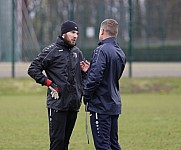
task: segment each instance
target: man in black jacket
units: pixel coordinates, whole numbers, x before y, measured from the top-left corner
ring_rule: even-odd
[[[74,127],[79,109],[81,104],[81,100],[83,87],[82,83],[83,71],[81,70],[80,63],[83,59],[82,53],[76,45],[75,47],[78,36],[78,27],[76,23],[71,21],[66,21],[61,26],[61,35],[57,38],[56,42],[43,49],[41,53],[34,59],[28,69],[28,74],[38,83],[44,86],[48,86],[47,95],[47,103],[49,122],[50,149],[51,150],[68,150],[68,146],[70,137]],[[46,76],[41,72],[45,71]]]
[[[118,118],[121,111],[121,101],[119,85],[119,79],[121,78],[126,62],[126,58],[124,53],[116,42],[116,38],[118,33],[118,21],[111,19],[105,19],[101,24],[99,35],[100,42],[98,47],[94,50],[88,73],[83,92],[84,98],[84,102],[87,106],[88,103],[88,111],[90,111],[90,118],[92,133],[94,140],[94,144],[97,150],[121,150],[118,140]],[[88,67],[85,62],[81,62],[81,67],[84,68]]]

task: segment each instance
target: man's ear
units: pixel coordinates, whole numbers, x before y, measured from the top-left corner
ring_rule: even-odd
[[[101,35],[103,35],[105,31],[103,30],[105,29],[101,29]]]
[[[62,37],[63,39],[65,36],[65,34],[63,34]]]

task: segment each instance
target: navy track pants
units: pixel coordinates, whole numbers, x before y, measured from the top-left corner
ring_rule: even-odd
[[[94,141],[94,143],[96,150],[121,150],[121,148],[118,142],[118,121],[119,115],[111,115],[99,114],[94,112],[90,112],[90,120],[92,132],[93,137]]]

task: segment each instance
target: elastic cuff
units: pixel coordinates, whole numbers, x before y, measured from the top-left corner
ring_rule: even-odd
[[[52,82],[51,80],[47,79],[46,82],[46,86],[49,87]]]

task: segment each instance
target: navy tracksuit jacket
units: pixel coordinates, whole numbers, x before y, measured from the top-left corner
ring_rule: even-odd
[[[118,45],[116,41],[116,38],[112,37],[104,40],[100,42],[98,47],[94,50],[88,73],[87,79],[85,83],[83,94],[88,100],[89,98],[88,109],[89,111],[96,112],[100,114],[115,115],[117,115],[121,113],[121,101],[119,85],[119,80],[122,75],[126,62],[126,58],[124,53],[120,47]]]

